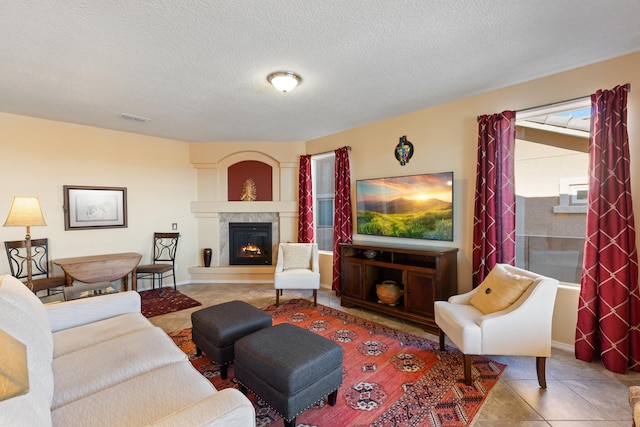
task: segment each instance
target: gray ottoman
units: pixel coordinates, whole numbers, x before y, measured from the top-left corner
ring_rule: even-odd
[[[232,301],[202,309],[192,313],[191,317],[192,325],[192,339],[196,346],[196,353],[199,357],[203,350],[214,362],[220,365],[221,378],[226,380],[228,366],[234,359],[234,344],[238,339],[254,332],[272,325],[272,317],[261,310],[241,301]]]
[[[241,385],[244,392],[252,391],[283,417],[286,426],[295,426],[295,417],[329,394],[328,403],[335,406],[338,389],[342,383],[342,370],[343,350],[339,345],[328,339],[302,328],[289,324],[280,324],[269,328],[263,329],[238,340],[235,347],[235,377]]]

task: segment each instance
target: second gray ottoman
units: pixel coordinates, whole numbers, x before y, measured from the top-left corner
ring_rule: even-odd
[[[235,377],[242,386],[243,391],[251,390],[284,418],[285,426],[295,426],[296,416],[328,395],[328,401],[331,406],[336,404],[337,391],[342,383],[342,369],[343,351],[342,347],[330,340],[300,327],[285,323],[261,330],[240,339],[236,342],[235,355]]]
[[[221,378],[226,380],[228,366],[234,359],[234,344],[238,339],[254,332],[272,325],[272,317],[261,310],[242,301],[232,301],[201,309],[191,314],[192,326],[192,339],[196,346],[196,353],[199,357],[203,350],[214,362],[220,365]]]

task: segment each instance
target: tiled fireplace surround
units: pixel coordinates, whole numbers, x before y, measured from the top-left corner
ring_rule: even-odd
[[[271,156],[256,152],[249,153],[237,153],[224,159],[217,164],[197,164],[198,174],[199,200],[191,203],[191,211],[198,220],[198,235],[199,255],[205,247],[213,249],[213,259],[210,267],[204,267],[202,259],[198,259],[199,265],[188,268],[192,283],[253,283],[272,282],[276,263],[278,243],[297,240],[297,163],[278,161]],[[229,265],[229,222],[270,222],[272,226],[272,265]],[[272,167],[272,201],[228,201],[228,190],[227,171],[230,166],[245,160],[260,161]]]

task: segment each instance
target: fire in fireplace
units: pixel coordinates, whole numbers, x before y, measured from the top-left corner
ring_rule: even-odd
[[[229,223],[229,265],[272,265],[272,253],[271,249],[272,241],[272,223]]]

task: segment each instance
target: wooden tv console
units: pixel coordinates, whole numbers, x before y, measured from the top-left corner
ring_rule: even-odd
[[[341,244],[341,305],[347,307],[357,306],[384,313],[421,324],[426,330],[437,334],[438,330],[434,317],[434,301],[447,299],[457,293],[457,248],[405,246],[392,246],[355,243],[353,244]],[[385,280],[394,280],[404,292],[397,305],[392,306],[379,302],[376,292],[376,286]]]

